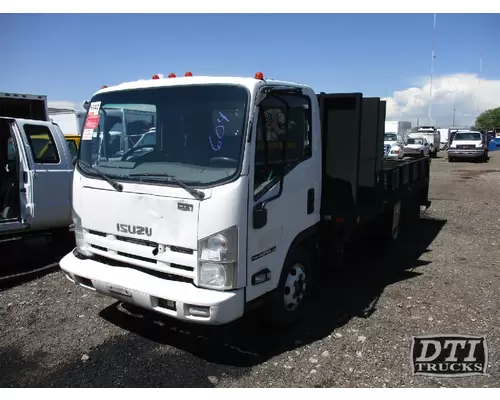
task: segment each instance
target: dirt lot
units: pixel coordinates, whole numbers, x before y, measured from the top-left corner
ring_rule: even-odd
[[[385,254],[378,252],[368,243],[363,244],[363,258],[355,261],[348,272],[337,275],[303,323],[292,331],[276,331],[257,326],[255,318],[251,317],[221,330],[193,327],[166,320],[151,320],[126,314],[115,301],[83,290],[69,283],[58,270],[23,282],[16,280],[0,281],[0,386],[59,386],[208,387],[373,387],[500,386],[499,356],[500,346],[500,261],[498,248],[500,240],[500,152],[496,152],[488,164],[448,163],[443,156],[432,161],[431,205],[419,227],[405,233],[397,247]],[[487,335],[489,351],[489,376],[440,379],[412,376],[410,364],[410,343],[413,335],[444,333]],[[23,268],[36,268],[53,256],[45,254],[41,260],[24,263]],[[372,303],[373,314],[366,316],[361,311]]]

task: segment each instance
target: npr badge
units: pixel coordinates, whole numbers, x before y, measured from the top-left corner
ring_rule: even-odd
[[[448,335],[417,336],[412,338],[411,355],[411,361],[414,375],[438,377],[459,377],[485,375],[488,365],[488,352],[486,338],[485,336],[475,336],[453,335]]]

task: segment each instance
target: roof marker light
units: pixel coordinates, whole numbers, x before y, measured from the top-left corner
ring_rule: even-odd
[[[264,80],[264,76],[262,72],[257,72],[254,77],[255,79]]]
[[[104,85],[100,88],[103,89],[108,88],[108,86]]]
[[[160,79],[159,75],[158,74],[154,74],[152,77],[152,79]]]
[[[177,76],[173,73],[170,73],[168,76],[168,78],[174,78]]]
[[[192,77],[193,76],[192,72],[186,72],[185,75],[185,77]]]

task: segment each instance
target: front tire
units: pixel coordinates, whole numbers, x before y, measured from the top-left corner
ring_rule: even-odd
[[[290,252],[284,265],[278,286],[272,295],[267,316],[270,322],[274,325],[288,325],[294,323],[302,314],[310,296],[313,279],[313,268],[310,254],[308,254],[307,247],[297,247]]]

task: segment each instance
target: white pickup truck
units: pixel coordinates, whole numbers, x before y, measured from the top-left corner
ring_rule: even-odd
[[[477,160],[483,162],[487,162],[489,158],[488,153],[488,147],[485,136],[481,132],[468,130],[459,130],[453,137],[452,142],[448,151],[448,161],[453,162],[457,160]]]
[[[48,120],[45,96],[27,95],[16,95],[1,93],[0,98],[0,158],[0,242],[16,239],[28,235],[50,232],[57,238],[67,238],[72,221],[71,216],[71,190],[74,166],[71,153],[64,136],[58,126]]]

